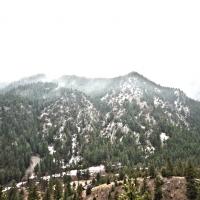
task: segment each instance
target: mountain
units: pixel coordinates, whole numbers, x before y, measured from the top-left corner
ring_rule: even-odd
[[[40,82],[42,82],[46,80],[46,75],[44,74],[37,74],[32,76],[24,78],[23,78],[19,80],[6,85],[7,87],[6,86],[6,91],[10,90],[14,88],[28,84]],[[5,87],[4,88],[5,90]]]
[[[174,162],[190,159],[196,164],[200,163],[198,156],[200,152],[199,144],[200,140],[199,129],[200,131],[200,103],[187,97],[181,90],[172,88],[163,87],[149,80],[136,72],[133,72],[123,76],[107,79],[92,79],[75,76],[65,76],[53,81],[45,82],[44,75],[34,76],[11,84],[2,90],[0,97],[0,150],[0,184],[3,184],[12,180],[12,179],[19,180],[24,176],[25,171],[28,167],[31,156],[36,155],[40,156],[41,160],[39,170],[40,175],[59,173],[67,168],[84,167],[101,164],[110,165],[120,163],[125,166],[134,165],[145,166],[152,162],[162,165],[168,156]],[[6,166],[12,166],[9,171]]]
[[[3,82],[0,82],[0,89],[5,88],[8,84]]]

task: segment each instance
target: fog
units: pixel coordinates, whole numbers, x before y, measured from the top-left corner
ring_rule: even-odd
[[[65,1],[37,0],[33,1],[21,0],[18,1],[10,0],[0,2],[0,82],[6,82],[39,73],[46,73],[50,78],[54,78],[68,74],[68,75],[75,74],[80,76],[93,77],[113,77],[126,74],[132,71],[136,71],[140,73],[161,85],[180,88],[186,92],[190,97],[195,97],[200,90],[200,80],[198,76],[200,73],[200,61],[199,57],[200,53],[200,30],[199,26],[200,22],[200,5],[199,1],[154,1],[131,1],[105,0],[99,1],[87,0]]]

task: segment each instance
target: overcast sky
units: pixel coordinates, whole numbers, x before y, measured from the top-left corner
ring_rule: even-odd
[[[200,2],[193,0],[184,1],[172,0],[162,1],[146,0],[129,1],[123,0],[90,0],[63,0],[36,0],[32,1],[28,0],[0,0],[0,82],[5,81],[15,80],[21,77],[39,73],[46,73],[52,76],[57,76],[65,74],[73,74],[91,77],[111,77],[127,73],[131,71],[137,71],[141,73],[154,81],[167,86],[179,87],[191,96],[200,86]]]

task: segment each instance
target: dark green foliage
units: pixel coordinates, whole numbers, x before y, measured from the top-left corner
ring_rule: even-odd
[[[26,84],[18,83],[11,85],[1,92],[0,101],[0,184],[5,184],[9,183],[13,180],[19,181],[24,177],[25,171],[29,165],[31,156],[38,155],[42,158],[41,163],[35,169],[36,175],[41,176],[48,174],[60,173],[63,169],[62,166],[68,163],[72,155],[72,139],[75,134],[77,137],[77,146],[75,150],[74,156],[79,155],[84,159],[73,168],[85,168],[92,165],[106,164],[108,171],[114,173],[115,169],[112,164],[121,162],[123,166],[138,166],[147,167],[153,162],[156,167],[163,167],[162,172],[163,176],[169,177],[173,174],[184,175],[183,165],[177,168],[173,166],[176,162],[185,163],[189,157],[195,166],[200,165],[200,133],[200,103],[187,98],[184,93],[179,90],[168,88],[164,88],[152,82],[137,74],[133,73],[126,76],[107,80],[103,91],[99,92],[95,90],[95,94],[85,92],[83,84],[76,88],[68,89],[63,88],[56,90],[58,85],[54,83],[30,83]],[[121,84],[133,79],[138,88],[142,91],[141,101],[144,101],[144,108],[141,108],[135,97],[131,100],[127,97],[135,87],[135,85],[124,95],[125,100],[120,103],[117,100],[121,94]],[[180,113],[174,104],[178,99],[183,106],[189,107],[190,113],[185,119],[189,124],[189,129],[180,119],[179,115],[184,113],[182,109]],[[87,114],[86,102],[90,102],[99,113],[99,118],[94,122]],[[47,127],[47,132],[43,133],[43,126],[47,119],[40,117],[43,112],[51,109],[49,116],[52,126]],[[102,130],[112,126],[118,126],[119,123],[123,128],[117,128],[116,131],[108,131],[108,134],[102,134]],[[84,133],[79,132],[76,124],[81,108],[84,108],[82,118],[78,124],[81,131],[86,130]],[[159,99],[166,103],[165,108],[161,105],[156,106],[154,103],[154,97],[159,97]],[[78,178],[87,180],[89,177],[88,170],[84,173],[78,173]],[[65,119],[66,123],[63,126],[62,140],[59,138],[61,125],[59,119]],[[163,143],[159,137],[162,132],[167,134],[170,138]],[[153,178],[156,176],[155,167],[150,166],[149,175]],[[53,146],[55,150],[54,154],[50,155],[48,149],[49,144]],[[91,122],[92,132],[86,129],[87,121]],[[113,97],[103,102],[102,97],[107,94]],[[86,84],[88,80],[76,78],[79,83]],[[148,145],[152,146],[156,149],[150,153],[148,149]],[[116,102],[115,106],[108,103],[113,98]],[[97,176],[97,184],[105,182],[103,178],[100,180]],[[69,87],[74,78],[73,76],[65,87]],[[155,124],[152,119],[147,121],[147,115],[155,119]],[[123,111],[121,116],[115,116],[120,110]],[[67,184],[69,177],[64,177],[64,183]],[[69,111],[64,112],[65,107],[70,107]],[[128,128],[126,134],[122,129],[126,127]],[[124,178],[124,174],[120,174],[120,180]],[[135,174],[141,175],[141,172],[134,171]],[[81,89],[84,93],[74,89]],[[158,93],[154,90],[156,89],[161,91]],[[167,156],[169,159],[166,165]],[[63,108],[59,111],[61,105]]]
[[[34,184],[33,184],[29,187],[28,194],[28,200],[39,200],[40,199],[39,196],[38,190],[36,185]]]
[[[53,198],[53,185],[52,180],[50,180],[45,192],[43,199],[44,200],[52,200]]]
[[[13,184],[13,185],[9,191],[8,190],[7,196],[9,200],[19,200],[19,192],[15,184]]]
[[[56,180],[55,188],[54,193],[54,199],[57,200],[61,200],[61,199],[63,195],[63,191],[62,182],[58,180]]]
[[[141,192],[137,184],[134,184],[137,182],[134,180],[129,179],[126,184],[125,183],[123,187],[124,191],[119,197],[120,200],[150,200],[150,196],[148,192],[146,191],[143,195]]]
[[[169,158],[168,157],[166,167],[163,167],[161,172],[163,177],[171,177],[174,173],[174,169],[171,162]]]
[[[96,178],[97,182],[100,182],[101,177],[100,173],[97,173]]]
[[[111,184],[110,183],[110,179],[111,178],[107,177],[107,185]]]
[[[155,178],[156,176],[156,172],[154,164],[151,164],[149,168],[149,175],[151,178]]]
[[[86,194],[87,196],[91,194],[92,192],[91,188],[92,189],[89,185],[86,190]]]
[[[197,198],[198,192],[197,186],[195,178],[195,171],[194,167],[193,167],[191,162],[189,161],[188,163],[185,171],[187,183],[186,187],[187,189],[187,196],[189,200],[193,200]]]
[[[155,184],[154,195],[154,200],[161,200],[162,198],[162,187],[163,183],[160,177],[158,175],[155,180]]]
[[[67,175],[64,175],[63,180],[64,183],[66,184],[70,183],[72,179],[71,176]]]
[[[119,178],[117,179],[122,180],[123,180],[125,176],[125,172],[124,174],[123,170],[120,170],[119,174]]]
[[[141,194],[143,194],[144,195],[147,190],[148,192],[147,183],[147,179],[148,178],[144,177],[142,186],[141,190]]]
[[[79,184],[77,188],[77,194],[79,198],[82,198],[82,194],[83,188],[82,184]]]
[[[3,188],[0,184],[0,199],[4,198],[3,197]]]

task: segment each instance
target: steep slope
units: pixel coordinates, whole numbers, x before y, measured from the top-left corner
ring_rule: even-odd
[[[137,73],[134,72],[127,75],[110,79],[90,79],[74,76],[65,76],[53,82],[41,82],[40,79],[34,78],[29,82],[22,82],[14,87],[6,87],[1,96],[1,105],[7,112],[9,118],[3,116],[3,110],[0,116],[3,121],[1,121],[1,134],[3,143],[1,147],[2,151],[5,143],[9,151],[3,151],[0,159],[2,163],[0,168],[1,176],[5,176],[7,163],[11,165],[12,159],[8,163],[5,158],[6,153],[13,156],[18,151],[17,161],[13,165],[19,172],[17,178],[22,177],[32,155],[39,154],[41,158],[40,168],[37,168],[39,174],[44,175],[47,173],[56,173],[60,172],[67,167],[84,167],[103,163],[109,165],[120,162],[124,165],[145,165],[152,161],[162,164],[168,155],[174,162],[178,161],[178,158],[183,159],[193,158],[196,163],[200,163],[198,156],[200,152],[199,144],[200,140],[199,129],[200,131],[200,103],[189,98],[179,89],[168,88],[158,85]],[[17,149],[23,149],[19,151],[12,147],[12,143],[22,137],[24,141],[18,144]],[[22,170],[20,163],[20,155],[25,162]],[[3,183],[8,181],[0,177]],[[12,106],[12,110],[5,108]],[[10,175],[11,179],[16,176]],[[18,130],[16,134],[12,131]]]
[[[42,142],[37,133],[38,131],[38,122],[36,116],[36,112],[33,105],[29,100],[19,97],[11,95],[3,95],[5,96],[0,95],[0,150],[1,148],[0,155],[0,184],[10,181],[14,179],[19,181],[25,173],[25,169],[29,166],[29,160],[31,156],[32,152],[40,153],[38,141]]]
[[[84,94],[80,92],[73,90],[68,90],[62,89],[60,92],[60,96],[54,100],[46,107],[41,111],[40,119],[42,126],[42,132],[49,142],[51,146],[48,148],[54,149],[54,152],[61,151],[65,148],[69,148],[65,155],[64,163],[68,162],[68,164],[75,164],[81,160],[80,153],[82,149],[83,144],[86,143],[88,138],[93,131],[97,128],[97,124],[99,119],[99,113],[94,106],[88,97]]]

